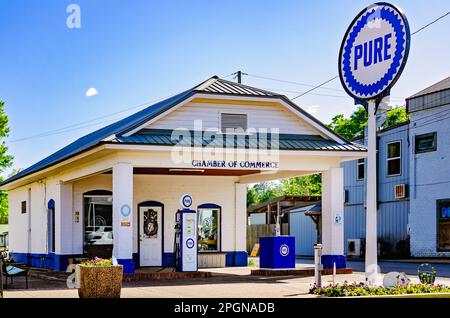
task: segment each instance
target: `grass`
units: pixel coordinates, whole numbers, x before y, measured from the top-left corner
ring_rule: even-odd
[[[400,295],[411,294],[447,293],[450,293],[450,287],[443,285],[412,284],[388,288],[380,287],[371,287],[367,286],[363,283],[354,283],[350,284],[346,282],[342,284],[337,284],[334,286],[330,285],[322,288],[317,288],[313,286],[308,293],[330,297],[339,297],[362,296]]]

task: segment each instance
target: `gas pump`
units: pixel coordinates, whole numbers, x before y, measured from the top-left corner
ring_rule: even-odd
[[[196,211],[188,209],[192,203],[192,198],[188,195],[184,195],[181,200],[182,204],[184,208],[176,212],[175,229],[175,270],[179,272],[192,272],[198,270],[197,257],[197,216]]]

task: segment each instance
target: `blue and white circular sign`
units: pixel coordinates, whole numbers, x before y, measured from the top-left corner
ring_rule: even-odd
[[[289,253],[289,246],[285,244],[282,244],[280,247],[280,255],[283,256],[287,256]]]
[[[190,238],[186,240],[186,246],[190,249],[194,247],[195,243],[193,239],[191,238]]]
[[[131,214],[131,207],[127,204],[123,204],[120,209],[120,211],[122,215],[122,216],[127,217]]]
[[[410,46],[410,32],[408,22],[402,11],[390,3],[376,3],[366,8],[358,14],[349,27],[344,37],[339,54],[339,75],[343,86],[348,94],[358,100],[368,100],[383,97],[395,83],[402,72],[407,60]]]
[[[188,208],[192,205],[193,201],[192,196],[188,194],[184,194],[181,198],[181,200],[180,200],[183,207]]]

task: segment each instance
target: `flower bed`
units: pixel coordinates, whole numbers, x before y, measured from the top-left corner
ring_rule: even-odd
[[[325,287],[320,288],[312,287],[308,293],[330,297],[340,297],[363,296],[371,296],[394,295],[419,294],[440,293],[450,293],[450,287],[443,285],[412,284],[390,288],[378,287],[371,287],[367,286],[363,283],[348,283],[346,282],[342,284],[337,284],[334,286],[330,285]]]

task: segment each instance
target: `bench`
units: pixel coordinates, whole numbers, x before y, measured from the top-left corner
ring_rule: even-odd
[[[25,277],[26,285],[27,290],[28,288],[28,266],[22,263],[16,263],[12,261],[8,258],[8,256],[7,252],[3,251],[1,252],[0,253],[0,263],[2,278],[5,277],[5,289],[7,289],[8,281],[8,277],[10,278],[11,282],[12,285],[13,283],[13,278],[19,276],[23,276]]]

